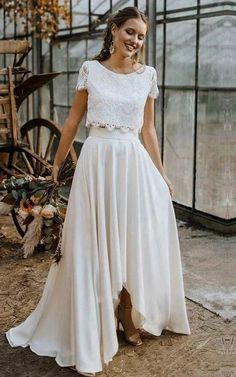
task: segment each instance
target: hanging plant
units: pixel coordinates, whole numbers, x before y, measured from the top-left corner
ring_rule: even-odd
[[[33,32],[37,38],[43,39],[49,41],[54,38],[58,30],[59,21],[63,20],[68,28],[71,22],[70,11],[70,4],[69,0],[63,0],[63,1],[63,5],[58,5],[62,3],[62,1],[58,0],[50,0],[52,1],[44,0],[0,0],[0,9],[3,8],[10,20],[10,21],[14,21],[18,18],[22,19],[22,23],[26,32]]]

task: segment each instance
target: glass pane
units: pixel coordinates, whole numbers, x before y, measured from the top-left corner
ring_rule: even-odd
[[[69,105],[71,105],[76,91],[76,85],[78,77],[78,73],[74,73],[76,74],[70,74],[69,77]]]
[[[163,25],[157,25],[156,32],[156,68],[158,72],[158,84],[161,85],[162,85],[163,64]]]
[[[61,17],[58,22],[58,26],[57,24],[58,30],[65,29],[64,33],[65,33],[69,32],[70,26],[71,25],[67,25],[65,22],[65,19],[64,21]]]
[[[25,62],[27,62],[27,68],[32,71],[33,71],[33,50],[31,50],[31,51],[27,56]],[[31,47],[33,43],[32,37],[29,37],[28,40]]]
[[[138,0],[138,7],[141,11],[146,13],[146,0]]]
[[[109,10],[110,8],[110,0],[91,0],[91,8],[93,13],[96,13],[103,14]]]
[[[69,57],[68,63],[69,61],[69,70],[72,71],[78,71],[84,60],[85,62],[86,58],[86,40],[81,40],[83,41],[69,42],[69,47],[68,51]]]
[[[196,22],[193,20],[189,21],[179,22],[167,24],[167,30],[166,61],[166,84],[171,85],[194,85],[195,81],[195,61],[196,29]]]
[[[89,4],[87,0],[72,0],[72,26],[74,27],[78,27],[82,25],[86,25],[89,24],[89,15],[88,4]]]
[[[197,158],[196,193],[196,208],[205,212],[227,219],[236,217],[236,209],[235,205],[236,197],[236,166],[235,151],[236,129],[236,93],[218,92],[199,92],[198,121]]]
[[[50,89],[49,85],[44,85],[40,90],[41,106],[40,113],[42,118],[50,119]]]
[[[17,113],[17,115],[19,122],[20,127],[26,123],[28,119],[27,108],[27,102],[25,99],[21,105]]]
[[[164,8],[164,0],[156,0],[156,8],[157,12],[163,12]]]
[[[34,116],[34,107],[33,109],[34,104],[33,99],[33,95],[32,95],[27,98],[29,113],[29,117],[27,118],[32,119]]]
[[[5,19],[6,25],[6,36],[7,38],[12,37],[14,37],[14,22],[10,22],[9,18],[6,15]]]
[[[25,21],[25,18],[20,18],[17,14],[16,23],[16,35],[25,35],[26,33],[24,21]]]
[[[4,16],[3,9],[0,9],[0,35],[2,39],[3,37],[4,22]]]
[[[104,32],[107,26],[106,22],[104,20],[104,23],[99,24],[101,25],[96,26],[96,30],[98,33],[98,31],[102,32],[103,31]]]
[[[226,16],[224,17],[217,17],[201,19],[200,28],[200,40],[199,63],[199,85],[206,86],[223,87],[227,86],[229,87],[236,86],[236,41],[235,37],[236,29],[236,24],[233,17]]]
[[[58,24],[58,30],[64,29],[63,32],[63,34],[69,34],[70,32],[71,25],[71,21],[70,20],[69,24],[64,21],[66,20],[63,20],[60,16]],[[66,1],[61,1],[61,6],[65,6]],[[69,3],[70,3],[68,0],[68,6],[70,12],[70,7]],[[59,2],[60,4],[60,1]],[[67,9],[67,6],[66,7]]]
[[[44,41],[42,41],[42,55],[41,59],[42,63],[42,72],[50,72],[50,47],[48,43]]]
[[[59,105],[68,105],[68,101],[67,100],[68,96],[67,91],[68,93],[67,78],[67,74],[62,74],[58,76],[53,80],[53,86],[54,100],[54,104]]]
[[[165,171],[174,186],[174,194],[173,199],[180,203],[192,207],[192,195],[193,189],[192,185],[193,167],[193,152],[194,130],[194,119],[195,97],[194,91],[182,91],[166,90],[165,101],[165,124],[164,147],[164,165]]]
[[[64,107],[55,106],[54,109],[54,121],[59,125],[63,125],[68,115],[69,109],[70,108]]]
[[[67,43],[65,42],[63,43],[58,43],[53,45],[53,70],[58,71],[67,71]]]
[[[2,54],[0,54],[0,69],[4,67],[4,55]],[[2,77],[1,78],[2,80]]]
[[[95,39],[91,39],[87,41],[87,58],[88,60],[93,58],[95,55],[99,54],[102,48],[103,44],[103,38],[97,38]]]
[[[189,7],[196,6],[197,4],[197,0],[166,0],[167,6],[166,4],[167,10],[173,9],[177,9]]]
[[[113,0],[112,2],[113,8],[113,12],[117,10],[121,9],[128,6],[134,6],[134,0],[130,0],[122,1],[122,2],[119,0]]]
[[[5,61],[6,67],[9,66],[13,66],[14,59],[14,55],[12,54],[5,54]]]
[[[163,89],[159,88],[159,95],[155,102],[156,102],[155,121],[155,126],[157,134],[159,145],[160,151],[161,153],[162,143],[162,90]]]

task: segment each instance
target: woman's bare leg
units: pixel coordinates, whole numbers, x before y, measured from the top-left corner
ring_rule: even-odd
[[[120,294],[120,304],[124,307],[132,307],[132,304],[130,295],[127,290],[123,287],[123,288]]]
[[[120,295],[120,303],[118,309],[118,316],[122,323],[124,330],[125,334],[125,338],[131,343],[134,345],[138,345],[142,344],[142,342],[138,332],[134,325],[131,314],[132,310],[132,304],[130,295],[127,290],[123,287],[121,292]]]

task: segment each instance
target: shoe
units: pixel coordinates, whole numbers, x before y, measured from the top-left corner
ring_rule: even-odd
[[[80,374],[84,376],[95,376],[95,373],[83,372],[78,371],[75,366],[69,366],[68,368],[74,371],[75,371]]]
[[[135,328],[131,319],[131,324],[130,329],[128,325],[127,327],[127,322],[125,322],[124,316],[125,312],[127,314],[131,313],[131,308],[133,307],[123,307],[120,303],[118,306],[117,326],[117,332],[119,329],[119,324],[121,323],[123,327],[124,331],[124,335],[127,342],[135,346],[139,346],[143,343],[140,337],[139,332]]]

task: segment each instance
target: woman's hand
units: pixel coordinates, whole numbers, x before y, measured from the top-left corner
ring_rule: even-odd
[[[165,174],[163,167],[159,148],[159,144],[155,127],[154,116],[154,98],[148,97],[145,104],[144,113],[144,121],[141,132],[142,137],[144,146],[152,160],[155,166],[158,170],[164,179],[169,189],[171,197],[173,194],[173,187],[170,181]]]
[[[172,197],[173,195],[174,190],[171,182],[168,178],[165,173],[162,175],[169,188],[170,194]]]

